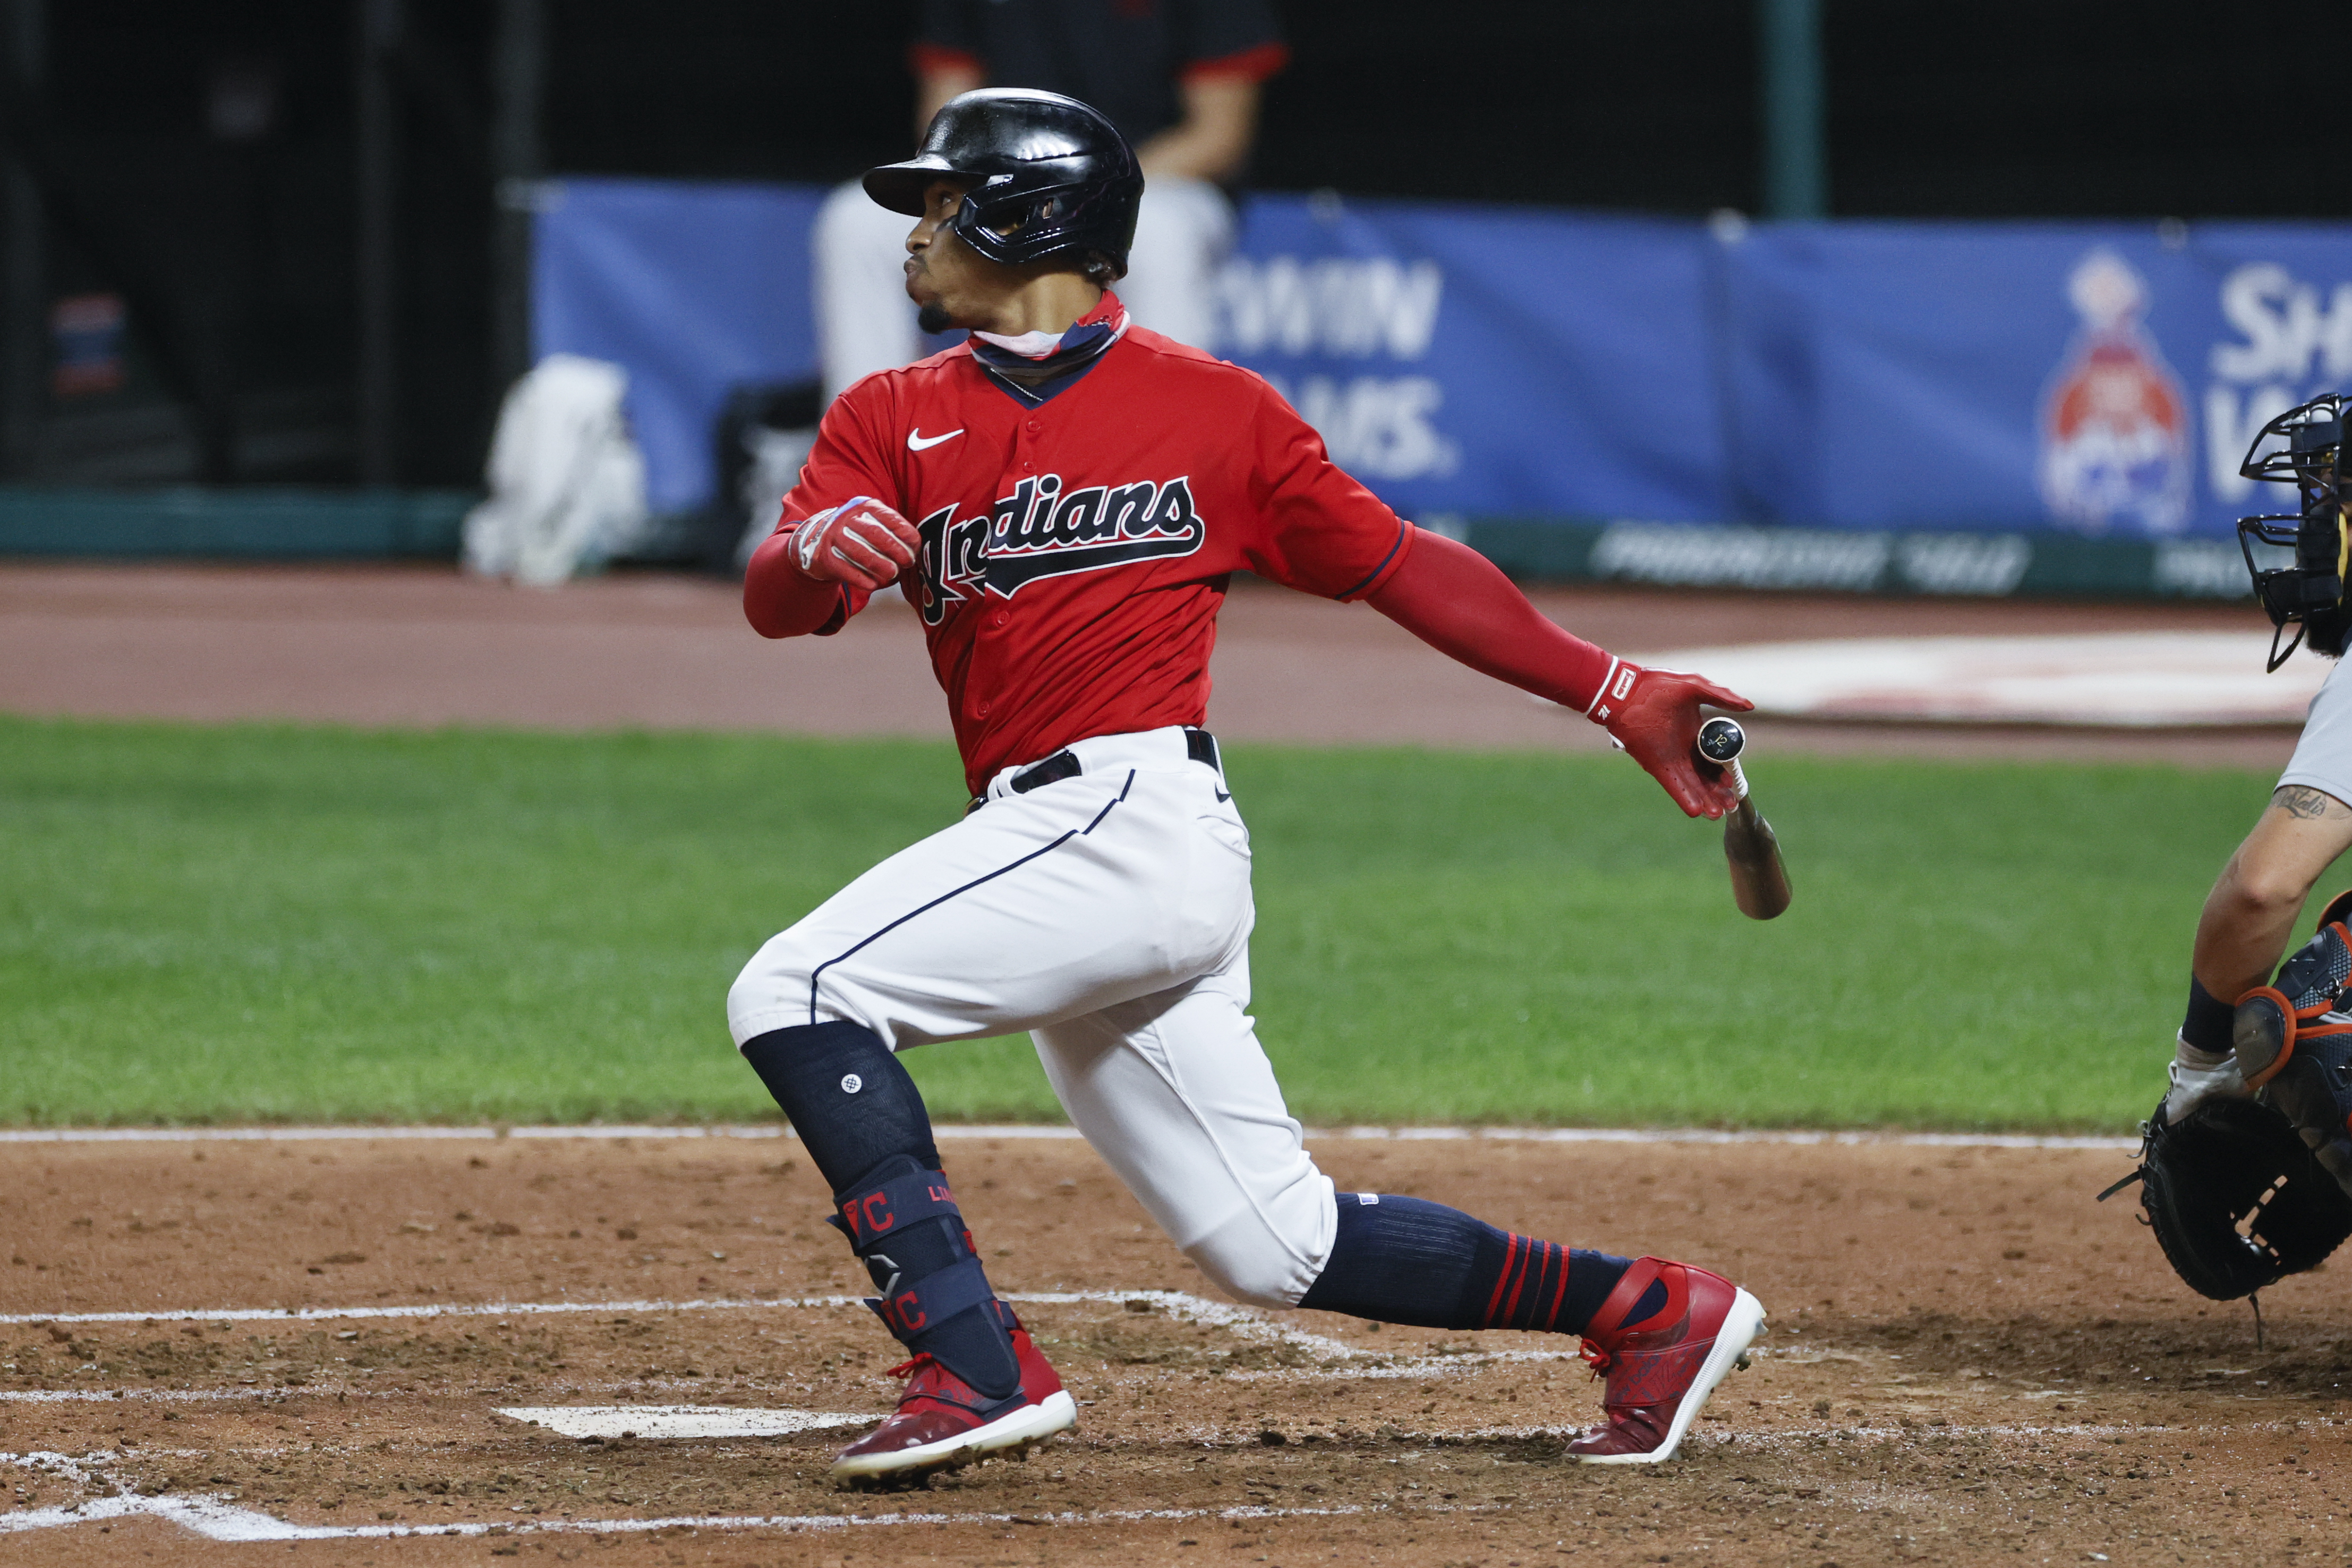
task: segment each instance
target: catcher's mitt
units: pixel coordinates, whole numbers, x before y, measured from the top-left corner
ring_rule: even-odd
[[[2165,1124],[2162,1105],[2145,1125],[2140,1169],[2099,1195],[2102,1201],[2136,1179],[2141,1182],[2144,1210],[2168,1262],[2188,1286],[2212,1300],[2231,1300],[2250,1295],[2288,1274],[2314,1268],[2352,1234],[2352,1198],[2317,1160],[2284,1114],[2253,1100],[2212,1098],[2200,1104],[2177,1124]]]

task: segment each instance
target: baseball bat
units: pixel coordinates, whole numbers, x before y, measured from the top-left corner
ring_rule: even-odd
[[[1736,904],[1742,913],[1755,920],[1771,920],[1785,910],[1791,901],[1791,891],[1776,836],[1753,802],[1739,760],[1746,744],[1744,729],[1733,719],[1717,715],[1702,722],[1695,749],[1700,764],[1727,771],[1739,797],[1738,806],[1725,817],[1724,847]]]

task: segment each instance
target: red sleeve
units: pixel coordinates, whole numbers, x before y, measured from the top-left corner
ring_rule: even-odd
[[[919,40],[909,47],[909,63],[912,72],[919,79],[951,73],[985,74],[983,62],[977,55],[962,49]]]
[[[1588,710],[1615,661],[1607,652],[1569,633],[1538,611],[1497,567],[1464,543],[1416,530],[1416,543],[1407,558],[1369,597],[1373,607],[1447,656],[1496,679],[1580,711]]]
[[[1400,566],[1412,548],[1412,530],[1393,510],[1330,460],[1321,438],[1272,388],[1260,382],[1260,402],[1251,424],[1256,443],[1251,489],[1257,531],[1241,548],[1244,565],[1263,577],[1320,596],[1351,602],[1373,594]]]
[[[887,395],[881,377],[873,377],[836,398],[821,422],[818,437],[793,490],[783,498],[777,531],[754,552],[744,578],[746,619],[763,636],[832,635],[864,607],[871,596],[864,591],[805,577],[791,561],[787,542],[801,521],[857,497],[869,496],[898,507],[901,500],[897,475],[880,455],[888,448],[872,438],[872,404]]]
[[[1236,79],[1252,82],[1262,82],[1279,73],[1289,63],[1289,50],[1279,41],[1265,43],[1214,58],[1196,60],[1187,64],[1180,73],[1180,79],[1188,83],[1207,80]]]

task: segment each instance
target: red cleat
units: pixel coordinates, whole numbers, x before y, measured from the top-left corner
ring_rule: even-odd
[[[1685,1265],[1643,1257],[1634,1262],[1585,1331],[1585,1357],[1606,1378],[1602,1404],[1606,1421],[1569,1444],[1569,1453],[1583,1462],[1614,1464],[1655,1463],[1670,1458],[1709,1395],[1736,1366],[1746,1366],[1748,1347],[1764,1325],[1765,1313],[1754,1296],[1717,1274]],[[1654,1281],[1664,1283],[1668,1298],[1661,1311],[1629,1329],[1622,1321]]]
[[[837,1483],[856,1487],[912,1481],[1010,1450],[1024,1456],[1029,1446],[1076,1425],[1076,1405],[1025,1330],[1016,1326],[1009,1331],[1022,1373],[1021,1388],[1003,1399],[989,1401],[926,1353],[889,1370],[908,1379],[895,1412],[872,1432],[839,1453],[829,1473]]]

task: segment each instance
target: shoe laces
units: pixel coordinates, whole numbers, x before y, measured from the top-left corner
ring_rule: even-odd
[[[934,1357],[928,1352],[919,1352],[904,1362],[885,1370],[884,1375],[898,1378],[911,1378],[920,1373],[926,1366],[938,1364]]]
[[[1590,1338],[1583,1338],[1580,1342],[1580,1355],[1590,1366],[1591,1379],[1600,1379],[1613,1363],[1615,1359],[1613,1352]]]

